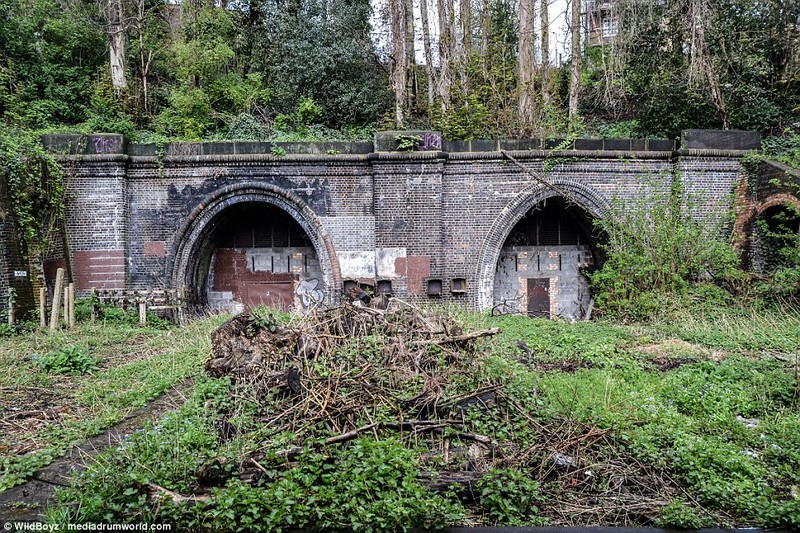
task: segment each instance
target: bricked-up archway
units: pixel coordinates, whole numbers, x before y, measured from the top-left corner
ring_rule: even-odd
[[[554,189],[537,183],[531,185],[515,197],[501,212],[494,221],[481,247],[479,258],[477,275],[478,285],[477,305],[479,309],[489,309],[495,304],[495,275],[503,249],[511,234],[523,218],[527,217],[536,206],[543,205],[546,200],[552,198],[552,202],[566,206],[578,213],[582,213],[576,222],[586,235],[592,233],[589,228],[590,220],[604,218],[610,207],[609,201],[590,187],[573,179],[563,178],[549,180],[558,190],[566,192],[569,196],[567,200]]]
[[[787,247],[796,246],[797,239],[800,232],[800,200],[790,195],[776,195],[763,202],[753,210],[752,218],[747,221],[747,237],[744,248],[744,261],[747,268],[760,273],[772,273],[781,267],[786,265],[787,258],[781,256],[781,250]]]
[[[531,316],[547,318],[559,317],[572,320],[582,319],[590,306],[590,295],[588,279],[586,272],[595,268],[599,262],[596,246],[599,239],[593,225],[593,217],[580,207],[559,196],[553,196],[536,205],[516,224],[503,245],[495,272],[494,289],[494,305],[502,305],[504,312],[510,312],[514,308],[517,312]]]
[[[330,239],[317,217],[296,195],[268,184],[251,183],[226,187],[200,202],[178,232],[170,259],[174,287],[184,287],[194,303],[206,306],[214,292],[233,292],[240,303],[245,304],[241,299],[259,299],[258,291],[263,292],[265,303],[269,303],[268,287],[253,287],[248,297],[246,288],[237,289],[224,283],[217,287],[213,286],[214,267],[217,262],[228,263],[232,269],[237,263],[247,263],[238,267],[240,274],[249,270],[255,283],[294,281],[294,304],[306,306],[316,300],[330,303],[335,297],[334,288],[341,284],[337,258]],[[240,241],[247,225],[253,230],[252,243],[236,243],[238,233]],[[270,278],[258,272],[267,272],[287,275]],[[277,290],[285,292],[287,287],[276,287]],[[284,236],[275,236],[275,229]],[[262,253],[253,253],[260,247]],[[275,257],[279,258],[276,266]]]

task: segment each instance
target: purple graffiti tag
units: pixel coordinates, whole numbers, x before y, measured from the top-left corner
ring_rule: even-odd
[[[426,132],[421,135],[423,141],[417,146],[417,150],[423,151],[426,150],[440,150],[442,146],[442,141],[441,134],[432,132]]]
[[[93,141],[95,148],[95,152],[99,154],[109,153],[113,153],[117,151],[118,147],[118,143],[116,138],[102,137],[94,137]]]

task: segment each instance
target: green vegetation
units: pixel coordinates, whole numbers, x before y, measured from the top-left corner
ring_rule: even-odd
[[[89,355],[86,354],[80,346],[75,345],[68,347],[59,349],[41,356],[36,354],[31,355],[33,363],[44,371],[59,374],[85,374],[97,370],[96,360]]]
[[[251,2],[224,5],[175,3],[164,0],[111,0],[101,5],[83,0],[63,4],[52,0],[0,0],[0,114],[5,127],[54,131],[115,132],[143,141],[216,139],[283,140],[366,137],[377,128],[436,128],[452,139],[562,135],[569,132],[588,135],[677,137],[682,129],[731,127],[778,135],[797,120],[799,89],[794,39],[800,7],[794,2],[768,2],[755,11],[745,0],[693,1],[620,0],[615,6],[613,39],[581,43],[577,113],[567,111],[572,57],[550,57],[549,67],[529,70],[522,61],[542,35],[520,37],[525,28],[516,5],[508,0],[493,0],[469,6],[470,16],[456,21],[460,31],[438,35],[438,28],[462,8],[446,2],[435,5],[423,23],[405,12],[408,4],[394,0],[379,13],[369,0],[303,0],[291,3]],[[409,16],[414,39],[398,30]],[[424,53],[412,51],[419,42],[427,42]],[[525,0],[522,5],[538,12],[535,1]],[[551,5],[550,20],[559,15]],[[405,65],[396,59],[405,52]],[[589,18],[600,24],[597,12]]]
[[[15,422],[4,426],[0,440],[0,491],[16,485],[72,447],[119,421],[172,387],[198,374],[200,364],[208,351],[208,332],[219,323],[219,317],[195,323],[185,328],[157,329],[136,327],[125,323],[108,321],[104,324],[81,324],[76,329],[53,333],[34,332],[0,339],[0,387],[3,391],[0,407],[6,413],[20,413]]]
[[[380,430],[330,445],[322,441],[341,434],[311,419],[298,419],[295,433],[270,424],[291,396],[274,390],[258,392],[248,383],[233,384],[229,378],[200,378],[182,407],[132,435],[120,448],[104,453],[59,496],[62,503],[48,512],[53,523],[140,520],[169,523],[198,531],[253,531],[354,529],[378,531],[451,525],[632,524],[683,527],[754,525],[794,529],[799,526],[800,415],[797,353],[800,349],[800,316],[793,312],[755,316],[721,310],[712,314],[701,307],[673,315],[670,321],[629,324],[601,321],[574,324],[515,316],[458,315],[471,328],[501,327],[499,336],[478,345],[465,374],[451,352],[433,351],[418,363],[440,377],[442,418],[464,417],[464,429],[445,428],[451,458],[427,436]],[[385,391],[369,371],[393,345],[386,336],[401,332],[398,328],[354,339],[341,351],[309,361],[311,373],[345,388],[330,403],[347,398],[352,376],[373,384],[372,392]],[[456,458],[474,448],[485,450],[469,461],[505,461],[505,466],[482,471],[470,497],[454,485],[449,491],[433,492],[422,480],[446,475]],[[286,317],[257,310],[245,335],[282,335]],[[449,399],[488,387],[498,392],[484,403],[448,412]],[[388,404],[373,411],[352,412],[354,425],[393,421],[396,416]],[[392,385],[406,397],[416,397],[422,383],[411,376]],[[466,431],[488,438],[481,446],[458,433]],[[290,456],[283,455],[299,439],[303,444]],[[584,506],[581,516],[570,513],[571,506]]]

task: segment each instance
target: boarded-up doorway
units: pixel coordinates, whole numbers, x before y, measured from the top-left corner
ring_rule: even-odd
[[[550,318],[550,278],[534,278],[527,280],[527,312],[528,316],[533,317]]]

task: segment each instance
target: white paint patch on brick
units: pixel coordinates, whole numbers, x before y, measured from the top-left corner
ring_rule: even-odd
[[[375,278],[375,253],[362,251],[338,251],[337,254],[341,271],[342,278],[346,279],[351,278]]]
[[[375,264],[378,277],[388,279],[400,277],[396,270],[396,261],[399,257],[405,259],[407,256],[407,249],[404,247],[388,247],[375,249]]]

